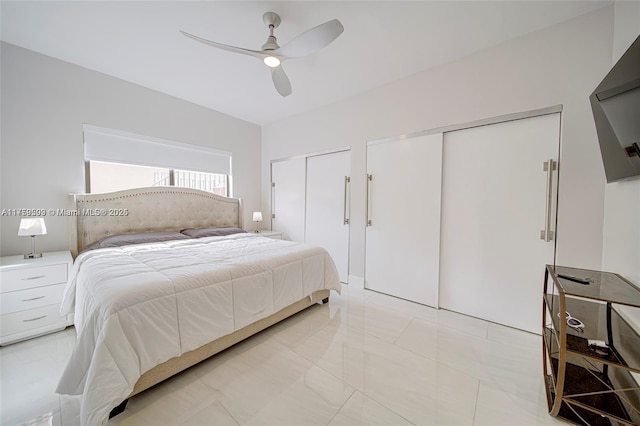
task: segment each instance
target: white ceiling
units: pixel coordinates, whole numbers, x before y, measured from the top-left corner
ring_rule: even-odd
[[[40,1],[1,1],[1,39],[7,42],[181,98],[257,124],[265,124],[357,94],[520,36],[608,5],[612,1],[418,1],[300,2],[140,1]],[[274,11],[281,15],[282,23],[275,33],[281,46],[303,31],[337,17],[346,29],[338,39],[318,53],[286,62],[284,66],[293,86],[293,94],[283,99],[275,90],[266,66],[254,58],[218,50],[181,36],[180,30],[226,44],[259,50],[269,33],[261,17],[265,11]]]

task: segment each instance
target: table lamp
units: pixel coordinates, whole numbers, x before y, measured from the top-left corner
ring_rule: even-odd
[[[253,221],[256,222],[256,228],[255,232],[258,233],[259,231],[260,222],[263,220],[262,217],[262,213],[260,212],[253,212]]]
[[[35,235],[46,235],[47,233],[46,226],[43,218],[23,218],[20,222],[18,236],[31,236],[31,253],[23,255],[25,259],[41,258],[43,253],[35,253]]]

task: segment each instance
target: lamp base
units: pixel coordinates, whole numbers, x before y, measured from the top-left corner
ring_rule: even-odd
[[[43,256],[42,253],[29,253],[31,254],[26,254],[24,255],[24,259],[31,259],[40,258]]]

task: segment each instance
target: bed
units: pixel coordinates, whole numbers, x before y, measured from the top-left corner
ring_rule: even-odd
[[[124,409],[128,398],[286,318],[319,302],[328,302],[330,290],[340,291],[340,283],[333,260],[324,249],[293,242],[271,239],[248,233],[162,240],[131,245],[105,244],[123,236],[125,240],[152,233],[178,233],[186,228],[198,231],[213,229],[242,228],[242,201],[192,189],[171,187],[154,187],[100,194],[79,194],[70,196],[70,249],[75,259],[61,307],[62,313],[73,313],[77,334],[77,342],[56,390],[60,394],[81,395],[80,420],[83,425],[105,424],[113,408]]]

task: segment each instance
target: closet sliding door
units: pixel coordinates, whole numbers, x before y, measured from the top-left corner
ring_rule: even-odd
[[[272,207],[272,229],[283,232],[284,239],[293,241],[304,242],[305,224],[305,195],[306,161],[305,157],[293,159],[273,162],[271,163]]]
[[[306,187],[306,205],[305,242],[311,244],[323,247],[329,252],[337,267],[341,282],[348,283],[349,259],[349,233],[350,151],[342,151],[333,153],[308,157],[306,166],[307,170]]]
[[[438,307],[439,255],[441,198],[442,149],[442,133],[380,143],[370,143],[367,147],[367,211],[365,281],[366,288],[431,306]]]
[[[335,262],[341,282],[347,283],[349,272],[349,241],[350,151],[346,150],[324,154],[276,161],[271,162],[272,192],[272,229],[283,232],[284,239],[311,244],[325,248]]]
[[[531,332],[540,333],[540,300],[545,264],[554,264],[555,208],[557,184],[557,159],[559,148],[560,114],[557,113],[445,133],[444,140],[440,307]]]

